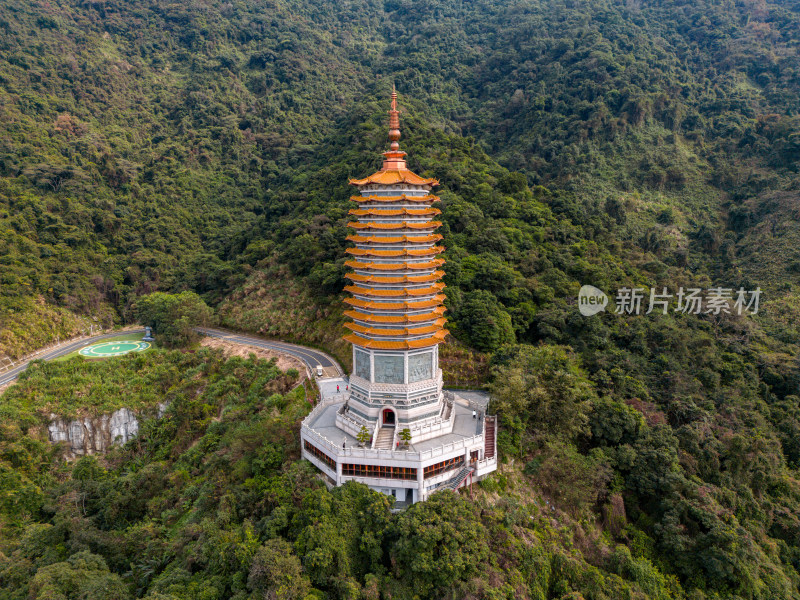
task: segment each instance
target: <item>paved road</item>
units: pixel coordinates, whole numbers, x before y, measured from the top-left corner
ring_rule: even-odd
[[[198,332],[208,336],[224,339],[237,343],[245,344],[281,352],[294,356],[302,361],[314,373],[318,364],[328,371],[332,370],[342,377],[343,372],[339,364],[332,358],[323,352],[302,346],[281,342],[264,340],[260,338],[217,329],[205,328],[198,328]],[[66,355],[92,343],[108,338],[118,336],[122,334],[144,334],[144,329],[109,333],[85,338],[57,348],[36,357],[32,360],[51,360]],[[16,379],[18,375],[26,369],[30,361],[27,361],[0,375],[0,387]]]
[[[54,349],[43,354],[35,357],[31,360],[51,360],[65,355],[75,351],[85,346],[103,339],[114,337],[125,334],[144,334],[144,329],[139,330],[134,330],[120,331],[88,337]],[[16,379],[18,375],[26,369],[30,360],[20,364],[16,367],[0,375],[0,386],[4,385]]]
[[[198,332],[208,336],[227,340],[236,343],[249,345],[281,352],[294,356],[302,361],[314,373],[317,365],[321,365],[325,370],[334,369],[340,378],[344,374],[339,364],[330,356],[320,351],[299,345],[276,341],[267,340],[257,337],[218,329],[206,328],[197,328]]]

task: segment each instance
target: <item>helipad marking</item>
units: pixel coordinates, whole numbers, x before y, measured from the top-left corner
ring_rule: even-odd
[[[79,354],[86,357],[109,357],[125,355],[131,352],[140,352],[150,348],[151,344],[147,342],[124,341],[122,342],[103,342],[85,347],[79,350]]]

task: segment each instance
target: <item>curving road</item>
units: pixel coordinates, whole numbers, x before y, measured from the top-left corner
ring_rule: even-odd
[[[303,346],[289,343],[267,340],[257,337],[218,329],[206,328],[195,329],[201,334],[222,339],[236,343],[249,345],[281,352],[291,355],[301,360],[314,373],[318,364],[327,371],[336,370],[336,376],[342,377],[344,373],[341,367],[334,359],[324,352]]]
[[[317,365],[321,365],[329,377],[333,370],[339,378],[344,374],[342,369],[336,361],[328,355],[320,351],[299,345],[282,342],[266,340],[261,338],[212,328],[197,328],[198,332],[207,336],[223,339],[235,343],[244,344],[281,352],[294,356],[306,364],[313,374],[316,369]],[[66,355],[92,343],[108,338],[119,336],[121,333],[130,334],[145,333],[143,329],[97,335],[78,340],[51,350],[30,360],[51,360]],[[10,383],[28,367],[29,360],[0,375],[0,386]]]

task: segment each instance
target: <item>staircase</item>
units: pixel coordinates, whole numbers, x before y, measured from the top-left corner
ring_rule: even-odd
[[[378,432],[374,448],[379,449],[392,449],[393,442],[395,429],[390,427],[382,427]]]
[[[462,483],[472,471],[472,467],[466,466],[458,472],[456,476],[451,479],[446,483],[442,485],[442,489],[449,489],[456,490]]]
[[[443,421],[447,421],[449,420],[452,413],[452,409],[453,407],[452,403],[445,403],[445,404],[442,410],[441,416],[441,420]]]
[[[494,458],[495,454],[496,419],[496,417],[486,416],[485,431],[485,442],[484,457],[485,459]]]

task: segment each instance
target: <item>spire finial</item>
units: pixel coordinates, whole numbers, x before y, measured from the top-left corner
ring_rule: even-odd
[[[389,112],[390,117],[389,128],[389,139],[391,140],[390,149],[392,151],[399,151],[399,144],[398,142],[401,136],[399,126],[399,112],[397,109],[397,93],[394,84],[391,96],[391,109]]]
[[[404,159],[406,153],[400,150],[398,142],[401,136],[399,125],[399,112],[397,108],[397,94],[394,84],[391,96],[391,108],[388,112],[390,117],[389,126],[389,138],[391,142],[389,150],[383,153],[385,158],[383,164],[382,170],[402,170],[406,169],[406,163]]]

